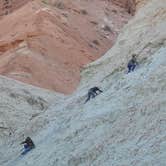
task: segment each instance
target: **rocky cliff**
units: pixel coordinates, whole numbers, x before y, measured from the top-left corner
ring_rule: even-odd
[[[90,1],[65,0],[61,1],[57,0],[52,1],[47,0],[24,1],[15,0],[8,3],[7,6],[11,5],[11,12],[6,11],[7,9],[2,10],[3,13],[7,12],[7,13],[0,22],[0,74],[4,75],[11,78],[43,88],[49,89],[63,93],[68,94],[74,91],[80,82],[80,71],[84,65],[89,63],[97,59],[105,53],[110,48],[111,48],[124,24],[126,24],[131,17],[131,13],[128,13],[128,8],[124,5],[120,5],[120,2],[116,3],[109,1],[102,1],[98,0]]]
[[[166,160],[166,99],[166,71],[166,33],[165,29],[166,23],[166,5],[165,0],[147,0],[145,1],[137,1],[137,11],[135,15],[123,29],[120,34],[115,44],[103,57],[92,63],[87,65],[82,72],[80,85],[72,95],[66,96],[55,93],[21,83],[5,77],[0,77],[1,97],[0,109],[2,116],[0,116],[1,121],[1,127],[0,164],[3,166],[30,166],[34,165],[39,166],[111,166],[165,166]],[[35,149],[22,157],[19,156],[21,147],[19,144],[26,136],[31,136],[36,145]],[[87,90],[94,85],[100,86],[104,92],[95,98],[84,104],[86,98]],[[133,53],[136,53],[139,65],[134,72],[127,74],[126,67],[128,61]]]

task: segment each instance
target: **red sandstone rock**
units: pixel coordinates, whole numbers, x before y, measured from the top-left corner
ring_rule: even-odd
[[[125,23],[129,20],[130,16],[128,6],[126,9],[126,4],[130,6],[127,1],[117,0],[113,2],[108,0],[80,1],[72,0],[64,1],[66,0],[42,1],[45,3],[41,3],[38,1],[31,1],[28,3],[25,1],[19,2],[17,7],[15,0],[12,9],[14,12],[4,17],[0,21],[0,74],[40,87],[49,89],[68,94],[72,92],[77,86],[80,80],[80,69],[86,64],[97,59],[105,53],[114,43],[119,32]],[[26,3],[25,5],[19,9],[17,8]],[[134,9],[133,7],[131,13],[133,13]]]

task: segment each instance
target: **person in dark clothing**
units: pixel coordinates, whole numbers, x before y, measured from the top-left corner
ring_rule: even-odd
[[[24,144],[24,152],[23,150],[22,154],[25,154],[32,149],[36,147],[35,146],[31,138],[29,137],[28,137],[24,140],[26,141],[24,141],[19,144]]]
[[[104,92],[97,87],[92,87],[94,88],[90,88],[88,91],[88,97],[85,102],[85,103],[89,101],[91,97],[92,98],[93,98],[98,95],[98,94]],[[98,92],[100,93],[97,93]]]
[[[136,57],[136,54],[133,54],[131,59],[128,63],[128,73],[130,73],[131,71],[135,71],[134,70],[138,64]]]

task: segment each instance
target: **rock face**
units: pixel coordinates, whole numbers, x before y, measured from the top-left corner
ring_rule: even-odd
[[[105,53],[110,48],[111,48],[124,24],[126,24],[132,15],[128,13],[128,9],[123,5],[119,5],[120,2],[116,3],[109,1],[103,1],[97,0],[93,1],[63,0],[58,0],[28,1],[30,2],[15,0],[9,2],[13,7],[10,12],[0,20],[0,74],[4,75],[11,78],[40,87],[49,89],[66,94],[71,93],[78,85],[80,81],[80,71],[84,65],[89,63],[95,60]],[[20,8],[19,8],[22,4],[27,4]]]
[[[0,166],[55,166],[131,166],[165,166],[166,160],[166,114],[165,110],[166,106],[166,47],[166,5],[165,0],[148,0],[146,1],[139,1],[136,14],[123,29],[118,38],[115,44],[103,57],[92,63],[86,66],[82,73],[82,79],[79,88],[70,96],[65,96],[47,91],[24,84],[5,77],[0,77],[0,109],[1,113],[0,120],[0,143]],[[21,147],[19,144],[26,136],[31,136],[36,145],[36,148],[23,157],[18,157]],[[92,99],[87,104],[83,104],[86,98],[87,90],[94,85],[101,86],[103,93]],[[133,53],[137,54],[139,65],[137,69],[132,73],[126,74],[126,65],[128,61]]]
[[[127,9],[128,13],[134,15],[134,14],[136,10],[136,0],[113,0],[112,2],[117,5]]]
[[[30,1],[28,0],[1,0],[0,3],[0,16],[1,18],[5,16],[6,15],[7,15],[13,12],[24,5]]]

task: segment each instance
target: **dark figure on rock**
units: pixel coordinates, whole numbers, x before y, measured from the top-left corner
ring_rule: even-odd
[[[34,148],[35,148],[35,146],[31,138],[29,137],[28,137],[24,140],[26,141],[21,142],[21,144],[24,144],[24,151],[20,154],[24,155],[25,154]]]
[[[88,97],[85,102],[86,103],[91,99],[89,98],[93,98],[97,96],[98,94],[104,92],[97,87],[92,87],[94,88],[90,88],[88,91]]]
[[[128,73],[129,73],[135,70],[136,66],[138,66],[138,63],[136,58],[136,54],[133,54],[131,59],[128,63]]]

